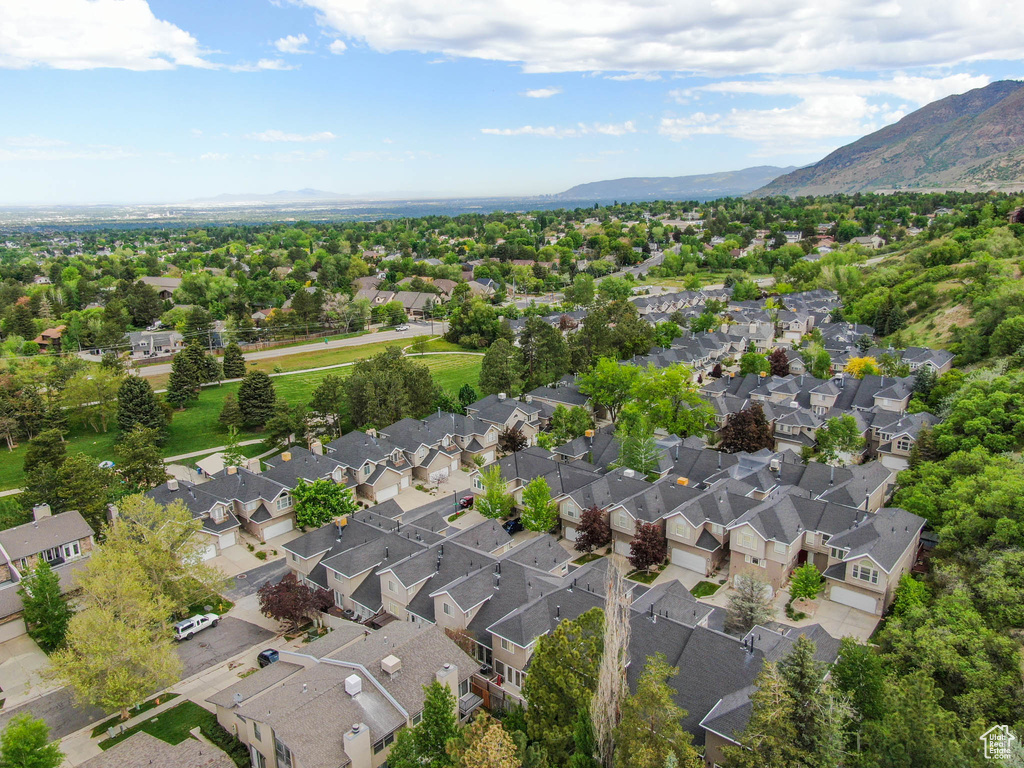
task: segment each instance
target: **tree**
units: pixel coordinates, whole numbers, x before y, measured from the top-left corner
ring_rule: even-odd
[[[446,768],[454,764],[447,750],[448,743],[459,735],[458,724],[455,712],[456,699],[449,687],[434,681],[424,687],[424,703],[421,721],[413,727],[402,729],[388,757],[388,764],[394,768]]]
[[[153,430],[160,436],[167,425],[164,412],[149,382],[139,376],[129,376],[123,382],[117,392],[117,423],[121,433],[128,433],[137,425]]]
[[[550,531],[558,521],[558,513],[557,506],[551,500],[550,489],[546,480],[542,477],[536,477],[528,483],[523,492],[523,511],[521,519],[524,528],[531,531],[542,532]]]
[[[0,768],[58,768],[62,765],[65,755],[60,749],[58,742],[49,743],[49,728],[43,719],[36,719],[27,713],[14,716],[0,734]]]
[[[64,406],[72,413],[73,417],[80,419],[98,432],[106,432],[110,420],[117,413],[118,407],[117,398],[122,379],[117,373],[101,367],[77,374],[70,379],[65,386],[62,398]]]
[[[726,624],[727,631],[737,634],[744,634],[757,625],[766,624],[774,619],[774,609],[771,602],[771,589],[767,583],[753,575],[741,574],[734,579],[734,593],[730,595]]]
[[[274,414],[276,396],[273,383],[268,375],[262,371],[254,370],[246,374],[238,389],[238,405],[241,412],[244,424],[249,427],[263,427]]]
[[[656,523],[645,523],[638,520],[633,538],[630,543],[629,562],[634,569],[648,571],[652,568],[663,563],[667,555],[667,543],[660,526]]]
[[[783,377],[789,375],[790,369],[788,356],[783,348],[774,348],[768,356],[768,360],[770,367],[770,372],[772,376]]]
[[[476,402],[479,398],[475,389],[470,384],[466,383],[460,387],[458,394],[458,401],[464,414],[466,408]]]
[[[688,714],[674,703],[675,692],[667,682],[679,673],[678,668],[671,667],[662,653],[648,657],[637,684],[635,693],[627,697],[623,703],[621,720],[615,732],[615,768],[663,768],[670,757],[674,757],[677,765],[690,767],[701,766],[702,762],[692,744],[692,736],[683,728],[682,719]]]
[[[767,661],[755,682],[755,690],[751,695],[752,711],[749,721],[740,738],[741,746],[727,746],[723,748],[724,768],[799,768],[805,765],[800,752],[796,746],[796,733],[792,715],[793,701],[787,690],[788,683],[780,673],[776,664]]]
[[[672,434],[683,436],[703,436],[714,423],[714,412],[705,400],[700,396],[690,367],[681,363],[659,368],[651,364],[641,370],[632,386],[630,408],[647,415],[654,426],[662,428]]]
[[[523,386],[523,370],[522,355],[519,349],[513,346],[506,339],[497,339],[486,351],[483,358],[479,382],[480,389],[485,394],[505,393],[511,396],[521,393]]]
[[[807,367],[813,377],[820,379],[827,379],[830,375],[832,362],[831,357],[828,351],[818,344],[813,344],[808,348],[806,359],[808,364]]]
[[[568,347],[564,337],[559,330],[537,317],[528,318],[519,338],[520,348],[523,366],[524,389],[528,391],[538,386],[551,384],[556,381],[569,370],[569,356]]]
[[[63,439],[63,433],[56,429],[49,429],[38,434],[29,440],[23,464],[23,470],[27,475],[37,468],[43,465],[49,466],[55,470],[66,460],[66,444]]]
[[[225,378],[230,379],[241,378],[245,376],[247,370],[244,356],[238,344],[233,341],[226,346],[224,353],[222,363],[223,374]]]
[[[766,375],[770,372],[771,366],[767,356],[751,350],[743,354],[740,359],[740,375],[746,375],[751,374]]]
[[[126,487],[133,492],[144,491],[162,484],[168,477],[166,466],[158,445],[159,434],[157,430],[146,427],[137,422],[134,427],[120,438],[113,448],[117,459],[116,470],[124,482]]]
[[[448,742],[447,750],[455,768],[520,768],[521,762],[518,758],[516,745],[511,735],[507,733],[500,721],[481,710],[476,716],[471,724],[461,729],[455,737]]]
[[[789,589],[791,600],[813,600],[821,591],[824,585],[821,574],[812,562],[808,561],[795,569],[790,580]]]
[[[520,451],[527,447],[528,443],[527,439],[521,430],[512,425],[502,430],[498,437],[498,447],[500,451],[507,453],[512,453]]]
[[[76,509],[95,531],[100,531],[106,523],[106,505],[113,476],[110,470],[99,467],[96,459],[85,454],[78,453],[67,457],[55,471],[48,465],[43,465],[28,475],[26,487],[27,498],[34,504],[47,503],[57,513]]]
[[[203,560],[204,541],[196,534],[202,529],[203,521],[194,517],[182,501],[162,505],[142,494],[133,494],[119,500],[117,518],[107,529],[103,548],[104,552],[118,552],[133,560],[157,594],[168,615],[185,615],[191,605],[205,601],[222,591],[225,585],[224,574]]]
[[[176,354],[172,360],[165,398],[167,402],[179,409],[184,408],[190,403],[198,399],[204,373],[195,369],[191,354],[186,354],[187,349]]]
[[[719,432],[719,448],[730,453],[743,452],[754,453],[765,448],[774,449],[774,437],[771,426],[766,419],[761,405],[756,403],[747,408],[729,415],[725,424]]]
[[[374,357],[362,360],[355,365],[352,373],[345,381],[348,413],[355,426],[362,427],[367,425],[386,426],[409,416],[419,418],[433,410],[438,390],[428,367],[404,357],[399,347],[390,347]]]
[[[827,420],[826,424],[818,429],[815,434],[818,460],[824,463],[832,463],[839,460],[842,453],[854,454],[860,451],[865,443],[854,416],[847,414],[840,417],[833,417]]]
[[[580,704],[573,732],[573,741],[574,749],[568,761],[568,768],[598,768],[598,763],[595,757],[597,750],[596,738],[590,711],[589,701],[585,701]]]
[[[236,430],[244,425],[244,421],[240,407],[236,398],[230,391],[225,397],[218,419],[219,423],[230,431],[232,429]]]
[[[329,609],[333,604],[333,596],[327,589],[314,589],[299,581],[294,572],[288,572],[279,582],[267,581],[257,592],[261,614],[270,618],[287,623],[291,631],[295,632],[304,621],[315,617],[321,612]]]
[[[358,508],[349,489],[330,480],[321,478],[310,483],[301,478],[291,493],[295,503],[296,523],[302,527],[317,528],[327,524],[333,520],[354,512]]]
[[[228,426],[228,441],[223,452],[223,462],[225,467],[232,466],[241,467],[246,458],[240,449],[238,435],[238,429],[234,426]]]
[[[591,702],[594,730],[600,762],[606,768],[614,768],[616,732],[629,690],[626,678],[626,667],[629,662],[629,646],[631,634],[631,589],[623,578],[622,567],[617,559],[607,561],[605,571],[603,651],[598,673],[598,683]]]
[[[624,365],[610,358],[602,357],[591,371],[579,377],[578,384],[580,392],[589,396],[593,407],[606,409],[612,422],[615,423],[623,406],[631,399],[633,386],[639,377],[639,369],[632,365]]]
[[[306,406],[302,404],[291,406],[284,400],[277,400],[274,405],[273,413],[264,426],[268,434],[268,438],[274,445],[285,448],[291,445],[296,439],[302,440],[306,433]]]
[[[858,379],[862,379],[867,375],[879,375],[881,372],[877,360],[873,357],[852,357],[847,362],[843,370]]]
[[[346,392],[343,378],[335,375],[327,375],[313,391],[309,405],[312,416],[324,425],[326,434],[333,436],[340,436],[344,419],[344,411],[346,403]]]
[[[523,684],[522,693],[528,704],[525,712],[528,736],[545,746],[551,765],[563,765],[573,750],[573,735],[580,705],[590,699],[597,687],[598,669],[603,648],[603,634],[604,616],[600,608],[594,608],[584,613],[574,620],[563,620],[550,634],[539,637],[530,665],[530,672]]]
[[[583,511],[580,518],[580,522],[576,532],[575,549],[580,552],[588,553],[596,549],[607,545],[611,542],[612,534],[611,529],[606,517],[604,510],[595,505]]]
[[[97,706],[108,712],[120,711],[122,719],[127,719],[130,709],[154,691],[163,688],[178,680],[182,663],[174,651],[167,621],[170,611],[167,602],[146,576],[134,553],[125,549],[103,547],[97,549],[77,576],[77,584],[81,588],[83,609],[73,616],[69,624],[66,646],[51,656],[52,678],[71,688],[77,702]]]
[[[848,696],[854,710],[859,716],[860,721],[881,719],[887,708],[886,678],[879,655],[869,646],[862,644],[852,637],[847,637],[842,639],[838,658],[831,671],[831,676],[837,688]]]
[[[844,756],[846,730],[850,722],[851,711],[845,698],[836,692],[830,681],[824,681],[826,665],[814,659],[815,643],[802,634],[794,644],[791,651],[778,664],[779,672],[788,684],[787,693],[794,702],[789,712],[796,730],[796,745],[803,755],[806,764],[815,768],[832,768],[840,763]]]
[[[560,404],[555,407],[550,420],[550,435],[555,445],[561,444],[584,435],[586,431],[593,428],[593,418],[585,408],[578,406],[568,408]]]
[[[66,599],[61,592],[59,577],[44,559],[39,558],[36,567],[24,574],[17,593],[22,597],[24,620],[29,634],[45,653],[51,653],[63,645],[72,612]]]
[[[646,414],[641,415],[630,411],[628,418],[623,418],[615,433],[615,439],[619,447],[619,454],[615,465],[630,469],[644,476],[650,475],[658,469],[661,456],[661,452],[656,443],[652,424]]]
[[[477,495],[474,506],[483,516],[492,519],[507,517],[513,511],[514,498],[507,490],[507,482],[502,478],[500,463],[494,463],[488,468],[480,471],[480,479],[483,486],[483,493]]]

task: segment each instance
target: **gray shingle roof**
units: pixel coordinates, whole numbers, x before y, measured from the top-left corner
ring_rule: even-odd
[[[0,531],[0,545],[12,560],[32,556],[51,548],[58,547],[91,536],[95,533],[78,511],[68,511]]]

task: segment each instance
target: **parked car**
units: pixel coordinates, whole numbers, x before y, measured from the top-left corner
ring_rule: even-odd
[[[395,330],[401,332],[407,331],[411,328],[410,327],[409,325],[404,324],[396,327]]]
[[[503,528],[509,535],[513,535],[525,529],[524,528],[520,518],[515,518],[508,521],[503,524]]]
[[[198,614],[194,616],[178,622],[174,625],[174,636],[176,640],[181,641],[188,640],[197,633],[209,627],[215,627],[219,622],[219,615],[212,613],[207,614]]]
[[[279,652],[274,649],[266,649],[258,654],[257,658],[258,666],[262,668],[278,661],[279,659]]]
[[[459,509],[464,509],[472,507],[474,500],[474,496],[468,495],[459,500]]]

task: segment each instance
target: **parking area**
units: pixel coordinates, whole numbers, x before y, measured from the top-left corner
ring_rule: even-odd
[[[223,662],[255,646],[268,641],[276,635],[269,630],[246,621],[230,616],[221,619],[218,626],[206,629],[191,639],[177,644],[176,650],[183,663],[182,678],[184,679]]]
[[[255,594],[267,581],[279,581],[289,570],[286,560],[282,558],[258,566],[250,570],[237,574],[230,579],[228,588],[224,593],[226,597],[235,602],[244,597]]]
[[[446,499],[452,500],[453,506],[456,495],[460,496],[471,489],[472,483],[470,474],[462,469],[450,472],[447,479],[437,484],[433,484],[426,481],[414,480],[409,488],[402,491],[395,497],[395,501],[406,511],[414,509]],[[416,485],[428,490],[417,490]]]
[[[49,666],[48,658],[33,640],[26,634],[0,643],[0,699],[4,699],[6,706],[10,708],[54,688],[52,684],[44,680],[42,674]]]
[[[26,712],[37,718],[44,720],[50,728],[50,739],[59,739],[102,719],[105,713],[94,707],[76,707],[70,689],[61,688],[16,707],[4,709],[0,714],[0,728],[4,727],[11,718]]]

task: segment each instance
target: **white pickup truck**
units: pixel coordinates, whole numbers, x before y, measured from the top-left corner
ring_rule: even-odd
[[[219,615],[212,613],[207,614],[198,614],[178,622],[174,626],[174,638],[179,641],[188,640],[196,633],[208,627],[215,626],[219,623]]]

